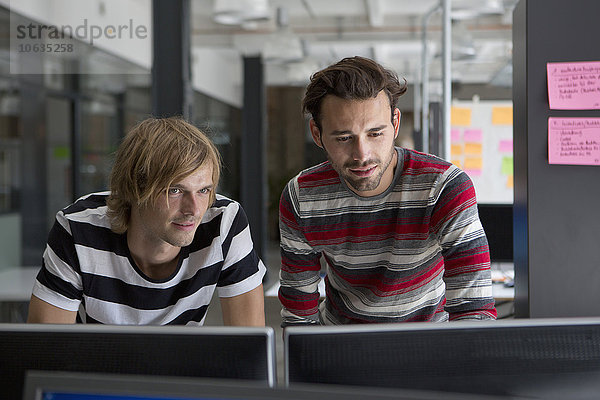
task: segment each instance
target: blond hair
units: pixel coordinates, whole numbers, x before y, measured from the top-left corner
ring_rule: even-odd
[[[179,117],[149,118],[139,123],[130,130],[117,150],[115,162],[110,175],[110,187],[111,193],[107,200],[108,210],[112,230],[117,233],[124,233],[128,227],[133,204],[142,207],[154,204],[161,194],[166,196],[169,187],[207,164],[212,165],[213,189],[217,187],[220,175],[221,160],[218,150],[206,135],[197,128]],[[210,203],[215,202],[215,189],[211,193]]]

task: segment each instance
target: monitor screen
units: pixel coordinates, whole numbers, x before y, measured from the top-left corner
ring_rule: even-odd
[[[26,370],[37,370],[114,373],[240,379],[257,381],[266,386],[273,386],[275,382],[274,330],[269,327],[215,327],[147,326],[68,325],[25,324],[0,324],[0,353],[2,357],[0,364],[0,399],[20,399]]]
[[[127,375],[41,371],[29,371],[26,377],[23,400],[218,400],[362,400],[366,399],[373,400],[455,400],[488,399],[488,397],[444,394],[426,391],[372,388],[364,388],[335,385],[297,385],[292,388],[277,387],[272,388],[249,381],[199,378],[184,378],[178,377]]]
[[[487,237],[490,250],[491,262],[513,262],[513,204],[478,204],[479,217]]]
[[[287,385],[298,383],[316,383],[421,389],[460,393],[530,396],[534,398],[583,398],[591,392],[596,397],[600,391],[600,319],[548,319],[449,322],[445,323],[406,323],[402,324],[292,327],[286,328],[284,340],[285,359],[284,378]]]

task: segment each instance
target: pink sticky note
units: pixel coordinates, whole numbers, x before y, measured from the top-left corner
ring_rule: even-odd
[[[470,177],[478,177],[482,175],[482,171],[478,169],[465,169],[464,172]]]
[[[550,109],[600,109],[600,62],[563,62],[561,63],[547,63],[547,76],[549,105]]]
[[[513,151],[513,140],[501,140],[499,143],[499,152],[506,153],[512,153]]]
[[[550,164],[591,165],[600,165],[600,118],[556,118],[550,117],[548,123],[548,156]]]
[[[451,129],[451,142],[457,142],[461,141],[461,133],[459,129]]]
[[[481,129],[467,129],[464,131],[463,140],[466,142],[481,142],[482,140],[482,133]]]

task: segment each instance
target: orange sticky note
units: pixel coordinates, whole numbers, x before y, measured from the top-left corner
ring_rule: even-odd
[[[465,154],[480,155],[482,154],[482,144],[480,143],[465,143],[464,150]]]
[[[457,167],[462,169],[462,164],[461,160],[457,159],[453,159],[452,161],[451,159],[451,163],[457,166]]]
[[[451,147],[451,156],[454,157],[461,156],[463,153],[463,146],[459,144],[452,144]]]
[[[480,157],[466,157],[464,162],[465,168],[465,169],[470,170],[481,170],[482,168],[482,158]]]
[[[462,107],[451,107],[451,126],[471,126],[471,109]]]
[[[505,107],[492,107],[492,125],[513,125],[513,108],[509,106]]]
[[[507,178],[506,185],[506,187],[510,189],[514,188],[514,184],[513,175],[509,175]]]

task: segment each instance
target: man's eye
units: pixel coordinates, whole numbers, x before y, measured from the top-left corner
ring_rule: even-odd
[[[204,188],[199,191],[202,194],[206,194],[210,192],[210,188]]]
[[[383,132],[381,131],[377,132],[373,132],[371,135],[375,137],[377,137],[383,135]]]
[[[339,136],[341,137],[337,137],[337,141],[341,142],[345,142],[349,140],[350,140],[350,136]]]
[[[168,194],[171,195],[176,195],[181,193],[181,189],[177,188],[169,188],[168,190]]]

